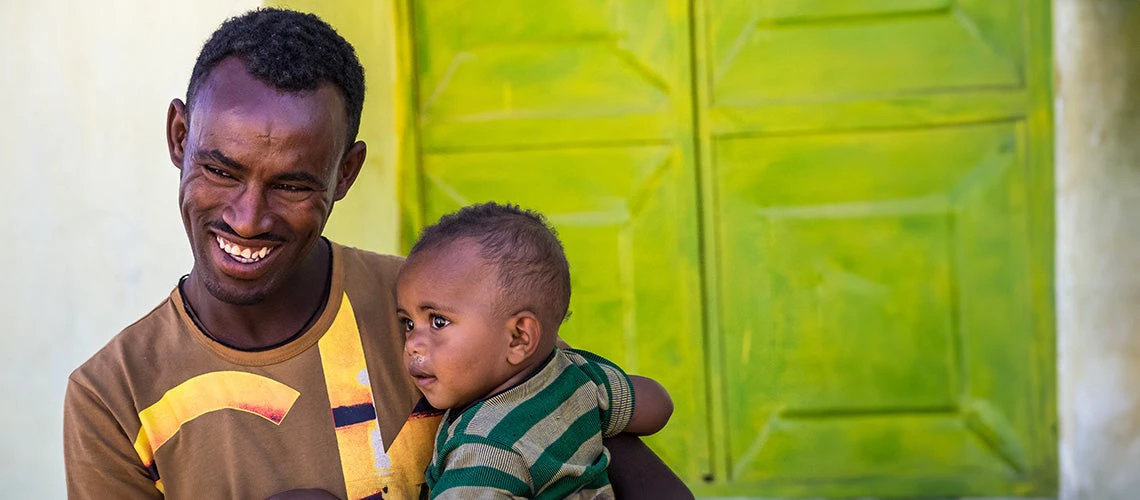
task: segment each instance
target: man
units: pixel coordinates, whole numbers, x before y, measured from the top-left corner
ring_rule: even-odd
[[[69,496],[76,498],[134,497],[261,498],[287,490],[322,490],[342,498],[404,498],[420,496],[440,413],[414,404],[421,399],[402,365],[403,338],[395,316],[394,283],[402,259],[342,247],[320,236],[334,204],[348,193],[365,159],[366,145],[356,140],[363,100],[363,71],[351,46],[315,15],[265,8],[227,21],[206,42],[192,72],[185,103],[175,98],[168,111],[167,134],[171,160],[180,171],[179,203],[194,260],[192,270],[157,308],[122,332],[71,375],[66,396],[64,434]],[[615,488],[620,492],[623,477],[654,478],[677,492],[679,483],[639,441],[613,441]],[[623,467],[650,467],[625,473]]]

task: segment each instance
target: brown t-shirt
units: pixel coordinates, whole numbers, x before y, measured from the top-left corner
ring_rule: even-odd
[[[394,282],[402,260],[333,244],[330,292],[323,312],[310,329],[283,346],[260,352],[233,350],[206,337],[192,322],[177,290],[146,316],[120,333],[69,377],[64,413],[64,438],[68,491],[70,498],[261,498],[289,489],[320,488],[344,498],[414,498],[420,495],[440,413],[413,407],[421,398],[402,365],[403,337],[395,316]]]

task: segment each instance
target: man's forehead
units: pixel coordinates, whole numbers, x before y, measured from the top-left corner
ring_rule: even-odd
[[[312,90],[288,91],[279,90],[251,75],[241,60],[232,56],[218,64],[209,74],[190,105],[191,122],[201,114],[235,113],[245,115],[261,115],[278,119],[285,117],[298,121],[319,122],[323,126],[344,127],[345,113],[343,105],[343,99],[333,84],[326,82]]]

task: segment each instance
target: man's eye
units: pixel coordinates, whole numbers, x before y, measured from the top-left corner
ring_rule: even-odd
[[[450,321],[440,316],[432,316],[431,319],[432,327],[436,329],[440,329],[444,328],[450,324]]]
[[[410,332],[414,329],[414,325],[411,319],[407,318],[401,318],[400,321],[402,324],[406,333]]]
[[[309,191],[310,189],[304,186],[295,185],[289,184],[282,184],[278,185],[278,189],[286,191],[294,192]]]
[[[224,178],[232,178],[232,176],[226,172],[220,169],[213,167],[207,166],[203,166],[204,169],[212,175]]]

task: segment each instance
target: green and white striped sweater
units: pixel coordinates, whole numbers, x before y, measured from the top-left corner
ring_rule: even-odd
[[[585,351],[556,349],[544,366],[520,384],[460,410],[448,410],[438,430],[433,459],[425,474],[432,498],[482,499],[487,498],[614,498],[606,471],[610,456],[601,439],[620,433],[630,422],[635,398],[629,379],[622,370],[605,359]]]

